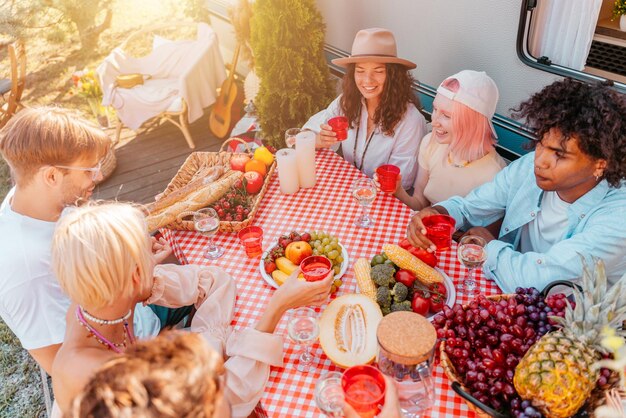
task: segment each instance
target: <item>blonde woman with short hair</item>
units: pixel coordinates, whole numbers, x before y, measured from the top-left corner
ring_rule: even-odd
[[[331,273],[323,282],[302,282],[296,279],[297,271],[274,294],[254,327],[233,330],[230,325],[235,308],[236,292],[235,280],[219,267],[162,265],[154,267],[150,255],[150,242],[143,214],[138,208],[122,203],[105,203],[80,207],[63,217],[54,235],[52,253],[53,267],[63,288],[73,302],[68,311],[65,340],[53,365],[53,382],[55,395],[61,410],[67,410],[73,397],[79,393],[97,368],[108,360],[121,354],[135,342],[132,319],[136,302],[173,307],[195,304],[197,311],[191,324],[191,331],[201,334],[210,345],[223,356],[229,353],[224,365],[227,379],[225,395],[233,409],[233,417],[247,417],[260,398],[269,375],[270,365],[282,366],[283,337],[273,334],[275,327],[286,310],[305,305],[320,305],[326,301],[333,278]]]

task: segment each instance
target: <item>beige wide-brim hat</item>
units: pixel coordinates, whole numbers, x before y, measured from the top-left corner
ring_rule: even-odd
[[[351,56],[344,58],[333,59],[332,63],[345,68],[348,64],[355,63],[371,62],[400,64],[410,69],[416,68],[416,64],[408,60],[397,57],[397,48],[395,38],[392,32],[386,29],[378,28],[361,29],[356,35],[352,47]]]

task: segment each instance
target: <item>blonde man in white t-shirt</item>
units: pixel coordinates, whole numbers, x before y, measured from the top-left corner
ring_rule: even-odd
[[[413,185],[414,191],[410,196],[399,184],[394,194],[415,211],[454,196],[465,196],[473,189],[491,180],[507,163],[499,156],[494,147],[497,136],[491,121],[495,111],[499,95],[495,82],[484,72],[464,70],[444,80],[439,87],[433,103],[432,124],[433,130],[422,139],[418,156],[418,173]]]
[[[50,268],[50,246],[55,225],[65,207],[90,197],[98,180],[102,178],[100,162],[109,147],[110,141],[103,131],[93,126],[76,114],[64,109],[50,107],[25,109],[12,118],[0,133],[0,151],[10,167],[15,185],[0,208],[0,271],[0,315],[37,362],[49,373],[54,357],[62,342],[65,330],[65,315],[70,300],[64,294]]]

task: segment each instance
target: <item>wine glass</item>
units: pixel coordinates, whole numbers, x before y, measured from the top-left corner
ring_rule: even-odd
[[[296,140],[296,135],[301,132],[301,128],[290,128],[285,131],[285,142],[287,147],[292,148],[295,146]]]
[[[482,266],[487,258],[486,245],[486,241],[481,237],[473,235],[465,235],[459,242],[457,252],[459,261],[468,269],[468,273],[467,277],[459,287],[458,292],[474,295],[479,293],[479,289],[476,287],[476,283],[473,277],[473,273],[475,269]]]
[[[368,216],[368,207],[372,204],[376,197],[377,189],[375,182],[369,178],[359,178],[352,183],[351,192],[354,197],[362,208],[362,215],[354,222],[357,227],[367,228],[373,227],[375,223],[373,219]]]
[[[322,376],[317,382],[315,388],[315,401],[317,406],[326,416],[335,417],[339,417],[343,416],[343,410],[345,403],[345,399],[342,387],[341,385],[342,373],[338,372],[329,372]]]
[[[296,364],[296,369],[301,372],[308,372],[314,358],[309,349],[313,342],[318,338],[319,332],[319,326],[317,320],[315,311],[310,308],[302,307],[294,310],[288,322],[288,334],[290,339],[301,346],[302,348],[298,354],[298,361]]]
[[[225,251],[213,242],[213,236],[218,232],[220,220],[215,210],[211,208],[203,208],[193,213],[193,218],[196,230],[209,239],[206,251],[202,255],[208,259],[216,259],[222,256]]]

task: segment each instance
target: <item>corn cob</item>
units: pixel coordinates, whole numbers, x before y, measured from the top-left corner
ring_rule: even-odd
[[[359,258],[354,265],[354,269],[357,282],[360,292],[374,301],[376,301],[376,288],[374,283],[370,276],[371,267],[370,264],[366,258]]]
[[[406,250],[397,245],[391,244],[385,244],[383,247],[383,251],[392,262],[402,269],[408,270],[415,274],[418,280],[422,283],[428,285],[435,283],[440,283],[444,281],[443,277],[439,272],[416,257]]]

